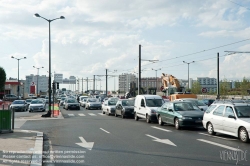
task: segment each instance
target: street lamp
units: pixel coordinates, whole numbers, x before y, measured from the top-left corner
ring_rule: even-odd
[[[26,57],[20,58],[16,58],[13,56],[10,57],[17,60],[18,60],[18,82],[17,95],[19,99],[20,93],[20,89],[19,76],[19,61],[22,59],[26,59]]]
[[[38,82],[39,79],[39,70],[40,68],[44,68],[45,67],[41,67],[39,68],[34,66],[32,67],[37,69],[37,97],[38,95],[38,89],[39,85],[38,87],[39,81]]]
[[[157,69],[153,69],[153,67],[152,70],[154,70],[156,73],[156,91],[157,93],[157,88],[158,86],[157,87],[158,82],[157,73],[158,70],[161,70],[161,68]]]
[[[188,65],[188,90],[190,88],[189,83],[189,65],[190,63],[194,63],[196,61],[188,62],[183,61],[183,63],[189,64]]]
[[[58,17],[60,18],[51,19],[53,20],[47,19],[41,16],[37,13],[33,15],[36,17],[40,17],[49,22],[49,84],[48,82],[49,86],[48,84],[49,88],[49,94],[48,92],[49,96],[49,109],[48,114],[51,114],[51,106],[50,108],[51,104],[51,42],[50,27],[50,23],[55,20],[60,19],[65,19],[65,17],[63,16]]]

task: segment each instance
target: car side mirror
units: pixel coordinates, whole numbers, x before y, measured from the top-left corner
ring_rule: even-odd
[[[229,115],[228,118],[231,118],[236,119],[236,117],[232,115]]]

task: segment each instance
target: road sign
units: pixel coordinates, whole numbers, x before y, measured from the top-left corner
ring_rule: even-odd
[[[202,93],[207,93],[207,88],[202,88]]]

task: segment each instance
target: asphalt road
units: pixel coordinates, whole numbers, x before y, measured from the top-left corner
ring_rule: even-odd
[[[61,111],[65,119],[33,121],[28,121],[21,126],[22,129],[36,130],[44,132],[46,141],[51,145],[50,150],[51,152],[49,157],[45,157],[45,161],[50,162],[54,162],[54,165],[80,165],[103,166],[131,166],[135,165],[142,166],[152,165],[161,166],[194,166],[198,165],[207,166],[242,165],[250,165],[250,143],[246,144],[241,142],[236,138],[224,135],[209,136],[205,130],[199,127],[198,129],[188,128],[177,130],[172,126],[168,125],[160,126],[154,122],[149,124],[144,120],[135,121],[134,119],[122,119],[118,117],[103,115],[100,110],[86,110],[82,108],[79,110],[65,110],[61,108]],[[89,144],[86,143],[81,146],[75,143],[85,142],[94,142],[92,149],[81,147]]]

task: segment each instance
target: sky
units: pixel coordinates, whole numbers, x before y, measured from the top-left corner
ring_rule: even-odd
[[[93,75],[105,75],[105,69],[108,69],[108,75],[118,75],[124,73],[138,73],[138,65],[139,45],[142,45],[141,54],[143,60],[159,60],[156,62],[142,61],[142,77],[156,77],[156,71],[159,78],[162,73],[170,74],[180,79],[188,79],[188,65],[182,62],[196,62],[189,64],[189,77],[195,79],[199,77],[217,77],[217,52],[220,56],[220,79],[235,80],[240,80],[244,77],[249,78],[250,65],[250,53],[238,53],[227,55],[226,51],[250,52],[250,0],[206,0],[202,1],[196,0],[109,0],[0,0],[0,66],[5,69],[7,77],[18,78],[18,62],[10,57],[20,58],[27,57],[19,61],[20,79],[25,79],[25,75],[37,74],[37,69],[32,67],[45,67],[39,70],[39,75],[48,75],[49,67],[49,23],[41,18],[34,17],[35,12],[47,19],[54,19],[64,15],[64,20],[59,19],[51,22],[51,69],[53,73],[62,73],[65,77],[74,76],[78,78],[93,78]],[[109,88],[118,88],[118,78],[110,77],[109,82]],[[104,88],[104,77],[100,77],[102,86]]]

